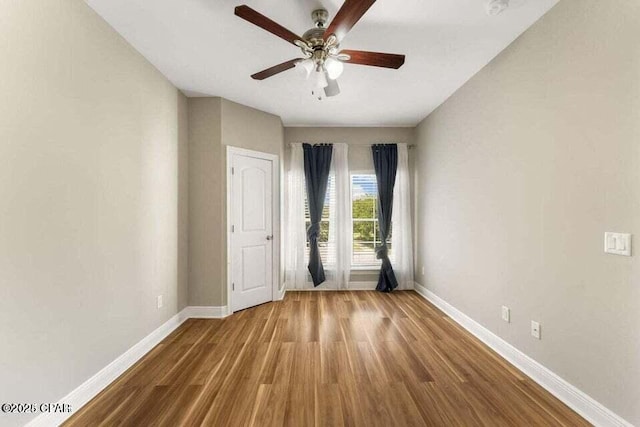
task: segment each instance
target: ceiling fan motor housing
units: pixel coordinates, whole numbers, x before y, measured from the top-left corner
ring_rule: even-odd
[[[308,42],[312,48],[316,48],[321,47],[324,43],[324,38],[325,28],[312,28],[303,34],[304,41]]]
[[[326,29],[326,25],[329,16],[327,11],[324,9],[317,9],[312,12],[311,17],[314,23],[314,27],[305,32],[303,36],[304,41],[308,42],[312,49],[318,49],[323,47],[324,43],[324,36]]]

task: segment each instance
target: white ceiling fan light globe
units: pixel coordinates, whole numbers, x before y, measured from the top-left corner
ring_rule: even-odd
[[[307,72],[305,68],[302,64],[305,61],[300,61],[295,64],[295,68],[296,74],[306,79],[307,78],[308,78],[309,73]]]
[[[306,59],[296,63],[295,66],[298,73],[306,79],[309,77],[314,68],[314,61],[310,59]]]
[[[344,68],[344,64],[340,61],[336,59],[332,58],[327,58],[325,62],[325,67],[327,72],[330,79],[335,80],[340,77],[343,72]]]
[[[328,86],[328,82],[324,72],[322,70],[320,71],[316,71],[314,74],[314,87],[322,89]]]

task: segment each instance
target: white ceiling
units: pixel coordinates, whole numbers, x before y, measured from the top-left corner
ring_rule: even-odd
[[[88,4],[95,10],[172,82],[188,96],[218,96],[280,116],[286,126],[414,126],[441,104],[470,78],[553,6],[559,0],[511,0],[512,6],[500,16],[488,17],[484,10],[485,0],[378,0],[342,42],[341,48],[406,54],[406,64],[398,70],[347,64],[339,81],[342,92],[339,96],[318,101],[310,95],[308,84],[293,69],[262,81],[254,81],[249,75],[271,66],[301,56],[298,48],[235,16],[234,6],[246,4],[300,35],[312,26],[310,12],[321,5],[329,11],[331,19],[342,4],[342,0],[87,0]]]

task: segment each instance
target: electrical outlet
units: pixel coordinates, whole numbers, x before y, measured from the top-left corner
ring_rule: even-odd
[[[159,296],[157,296],[157,308],[159,309],[163,307],[163,296],[161,295]]]
[[[425,273],[425,269],[423,265],[421,269],[421,274],[424,275]]]
[[[510,310],[508,307],[504,306],[502,306],[501,314],[502,320],[508,323],[510,323]]]
[[[540,322],[532,321],[531,322],[531,335],[535,338],[540,340],[541,338],[541,327],[539,323]]]

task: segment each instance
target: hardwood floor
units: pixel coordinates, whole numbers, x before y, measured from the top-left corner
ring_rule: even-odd
[[[212,425],[362,426],[580,426],[589,424],[414,292],[378,293],[360,292],[288,292],[284,301],[262,305],[220,320],[190,319],[70,419],[66,426],[120,425],[141,426]]]

